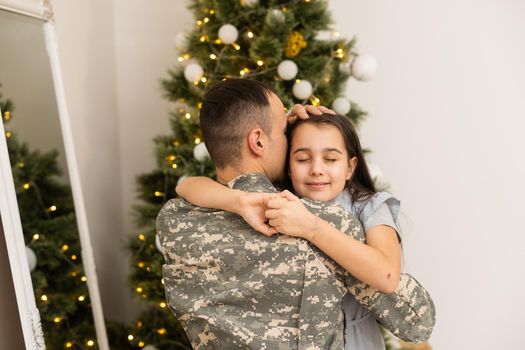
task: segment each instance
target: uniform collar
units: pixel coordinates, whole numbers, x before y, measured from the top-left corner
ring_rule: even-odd
[[[227,183],[228,187],[235,189],[241,190],[245,192],[275,192],[277,191],[275,187],[267,177],[264,173],[249,173],[247,174],[243,174],[235,178]]]

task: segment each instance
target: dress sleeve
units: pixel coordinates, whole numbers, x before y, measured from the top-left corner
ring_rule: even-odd
[[[359,216],[361,220],[365,232],[371,228],[378,225],[386,225],[392,227],[398,234],[399,241],[401,241],[398,228],[396,223],[399,215],[400,207],[400,201],[389,193],[387,192],[378,192],[362,205]]]

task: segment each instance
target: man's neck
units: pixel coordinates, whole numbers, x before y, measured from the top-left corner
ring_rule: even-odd
[[[238,167],[233,167],[229,166],[221,169],[217,168],[216,167],[217,181],[225,184],[238,177],[245,174],[257,173],[261,173],[267,175],[263,168],[257,164],[246,164]]]

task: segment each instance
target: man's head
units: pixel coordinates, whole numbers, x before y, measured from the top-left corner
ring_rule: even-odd
[[[286,154],[287,143],[285,134],[287,123],[282,103],[271,88],[258,81],[246,79],[231,79],[219,83],[206,93],[200,113],[200,124],[206,146],[217,169],[235,169],[241,172],[263,171],[272,181],[281,179],[284,173],[284,166]]]

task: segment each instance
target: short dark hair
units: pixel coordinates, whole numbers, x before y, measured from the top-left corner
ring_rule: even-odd
[[[275,93],[273,89],[259,81],[247,79],[230,79],[220,82],[209,90],[205,95],[200,113],[200,126],[207,149],[213,162],[217,168],[224,168],[228,166],[237,166],[242,158],[242,142],[251,128],[258,127],[263,129],[265,133],[271,134],[270,95]]]

